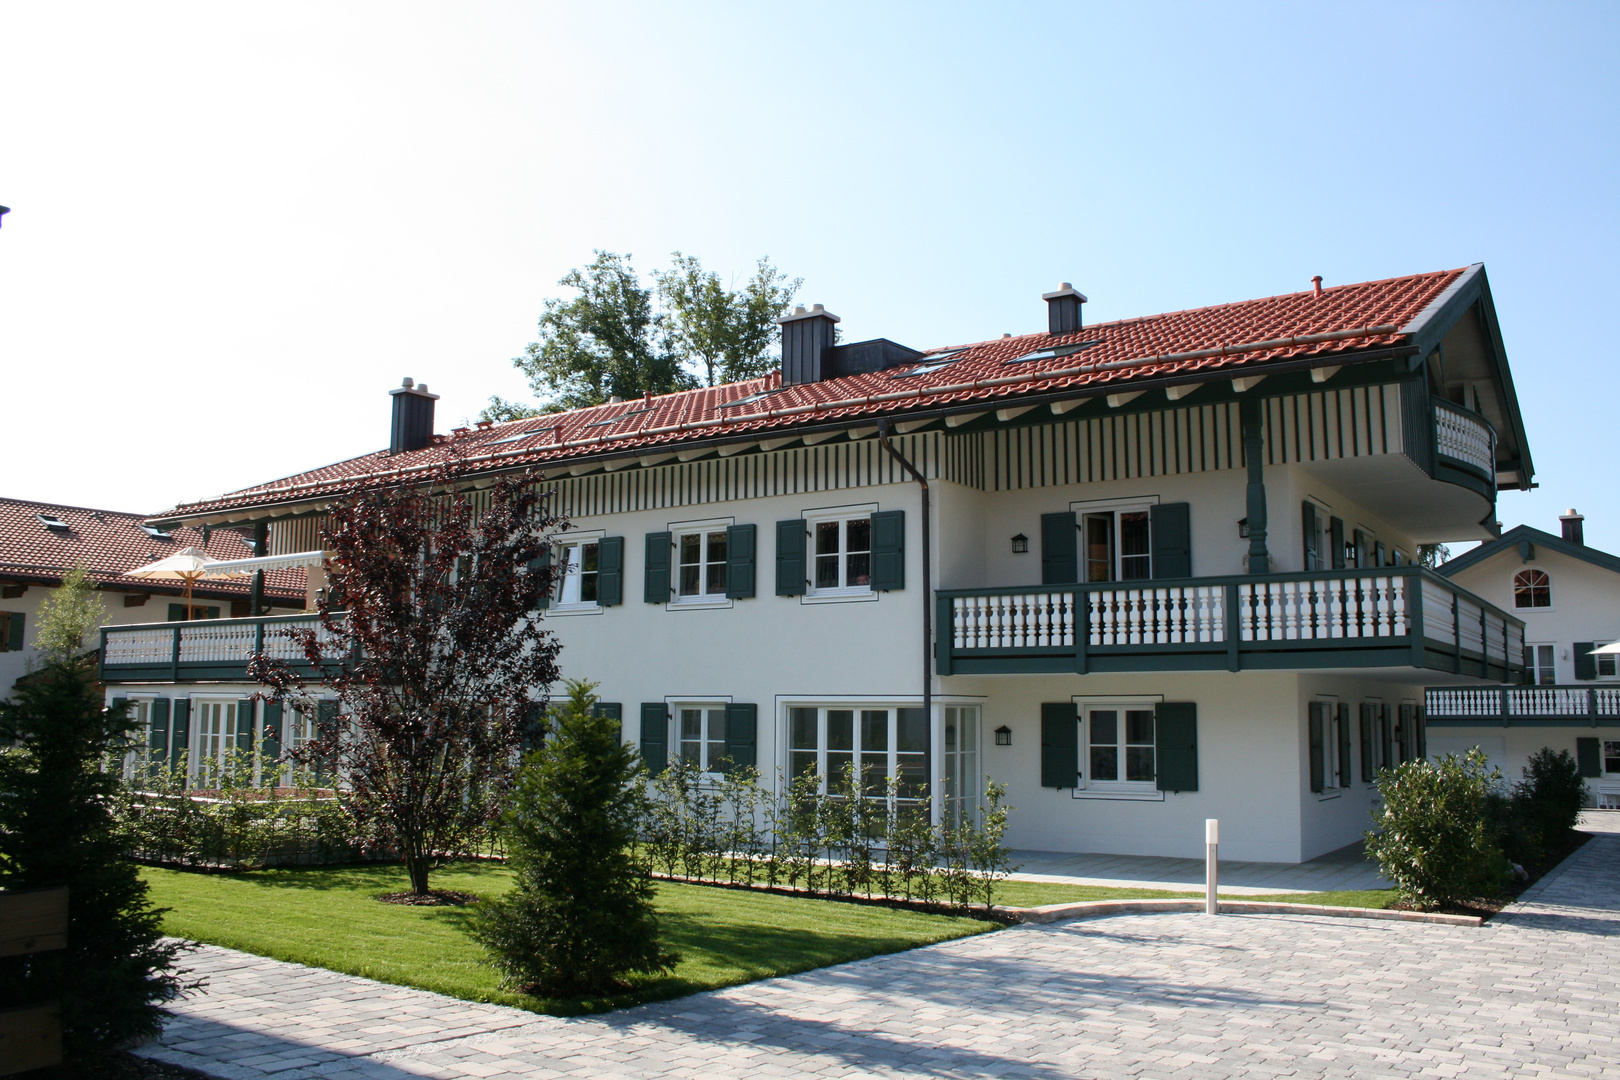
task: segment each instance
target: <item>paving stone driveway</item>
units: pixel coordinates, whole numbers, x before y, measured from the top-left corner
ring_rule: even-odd
[[[1584,1077],[1620,1074],[1620,1027],[1614,993],[1620,966],[1620,835],[1601,835],[1505,916],[1481,929],[1296,916],[1133,915],[1011,930],[598,1017],[559,1019],[467,1003],[213,948],[201,949],[195,965],[210,978],[206,993],[179,1004],[162,1043],[144,1052],[226,1078],[583,1077],[1019,1077],[1034,1078],[1351,1076]]]

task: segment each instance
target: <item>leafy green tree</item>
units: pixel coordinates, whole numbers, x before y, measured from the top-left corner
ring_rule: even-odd
[[[574,299],[547,298],[539,322],[539,337],[512,363],[528,377],[532,391],[547,403],[547,411],[587,407],[608,401],[613,395],[628,399],[649,390],[656,395],[692,388],[695,384],[665,340],[661,317],[654,311],[653,290],[643,287],[629,257],[597,250],[595,260],[585,268],[571,270],[558,284],[578,292]],[[484,418],[498,419],[491,411],[512,405],[493,398]]]
[[[1424,544],[1418,546],[1418,561],[1421,566],[1432,569],[1438,568],[1450,558],[1450,550],[1447,545],[1438,543]]]
[[[83,1062],[160,1030],[163,1004],[185,990],[175,965],[183,945],[161,937],[161,910],[152,907],[113,815],[121,785],[115,759],[126,749],[132,725],[128,717],[104,708],[92,666],[83,659],[52,659],[15,690],[14,700],[0,704],[0,744],[15,742],[0,752],[0,887],[7,891],[67,886],[69,894],[68,946],[65,950],[0,959],[0,1009],[60,999],[65,1057]]]
[[[668,972],[679,959],[661,947],[651,881],[636,849],[637,827],[646,810],[638,755],[619,741],[617,721],[595,714],[594,684],[570,680],[567,703],[551,711],[544,743],[526,756],[512,792],[504,819],[509,865],[515,872],[515,887],[503,897],[482,904],[472,931],[508,984],[538,995],[566,997],[609,993],[624,988],[626,974]]]
[[[106,611],[102,598],[82,566],[76,566],[64,575],[61,586],[43,601],[40,608],[36,645],[47,661],[65,662],[78,655],[88,634],[106,620]]]
[[[753,275],[738,291],[726,288],[715,271],[704,271],[698,258],[676,252],[672,256],[673,269],[655,273],[659,295],[666,309],[670,340],[685,362],[701,369],[707,386],[761,377],[776,366],[778,359],[769,352],[779,337],[778,315],[791,303],[803,279],[790,280],[762,256]]]
[[[1416,759],[1380,771],[1376,782],[1384,804],[1374,815],[1376,830],[1366,833],[1366,851],[1395,885],[1399,898],[1417,908],[1427,909],[1498,896],[1506,883],[1510,868],[1489,821],[1489,806],[1501,781],[1500,772],[1489,767],[1485,755],[1476,747],[1460,758],[1449,754],[1439,759]]]

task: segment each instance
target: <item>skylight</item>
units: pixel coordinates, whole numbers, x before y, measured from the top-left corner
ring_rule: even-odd
[[[543,428],[533,429],[498,439],[485,444],[491,446],[517,442],[555,430],[552,426]]]
[[[753,403],[761,400],[777,392],[774,390],[766,390],[738,399],[723,403],[718,407],[723,408],[729,408]]]
[[[959,349],[940,353],[926,357],[924,363],[917,367],[897,374],[891,377],[897,378],[926,375],[940,370],[959,359],[967,350]]]
[[[157,527],[152,525],[142,523],[138,525],[141,530],[154,539],[167,540],[172,539],[172,534]],[[251,547],[252,541],[248,541]]]
[[[623,412],[615,416],[591,422],[584,426],[606,426],[611,425],[635,415],[650,411],[644,407]]]
[[[1058,358],[1075,354],[1098,343],[1097,341],[1088,341],[1076,344],[1040,349],[1011,359],[1006,363],[1018,363]]]
[[[59,517],[53,514],[41,512],[36,515],[39,521],[48,529],[55,531],[66,531],[70,528],[67,523]]]

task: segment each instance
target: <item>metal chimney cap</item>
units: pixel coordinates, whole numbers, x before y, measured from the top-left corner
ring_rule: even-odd
[[[400,386],[404,389],[413,389],[415,384],[413,379],[410,377],[404,377]]]
[[[1059,298],[1072,296],[1076,298],[1082,303],[1088,302],[1088,297],[1078,292],[1069,282],[1063,282],[1057,291],[1042,294],[1042,299],[1048,301]]]

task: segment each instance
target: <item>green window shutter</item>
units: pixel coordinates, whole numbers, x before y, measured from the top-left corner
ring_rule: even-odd
[[[1078,582],[1078,531],[1076,514],[1072,511],[1041,515],[1041,568],[1043,585],[1069,584]]]
[[[1316,510],[1315,504],[1307,500],[1302,503],[1302,519],[1304,566],[1305,571],[1313,571],[1322,569]]]
[[[1192,577],[1190,525],[1190,506],[1186,503],[1171,503],[1153,506],[1150,511],[1151,553],[1151,574],[1154,579],[1172,579]]]
[[[1412,760],[1417,757],[1418,742],[1415,705],[1403,703],[1398,708],[1400,753],[1402,762]]]
[[[542,547],[539,555],[528,563],[529,572],[542,576],[542,589],[535,610],[547,610],[549,606],[554,585],[549,579],[549,573],[551,565],[551,546],[548,542]]]
[[[163,758],[168,752],[170,713],[170,698],[155,698],[152,703],[149,712],[149,724],[148,745],[152,758]]]
[[[1325,791],[1325,702],[1311,702],[1309,708],[1309,722],[1310,791],[1318,793]]]
[[[878,511],[871,515],[871,569],[870,586],[875,591],[890,591],[903,590],[905,586],[905,561],[904,556],[905,512],[901,510]]]
[[[315,736],[317,742],[324,742],[335,735],[338,719],[339,702],[334,699],[325,699],[318,702],[316,715]],[[317,761],[315,772],[316,783],[322,782],[326,775],[327,756],[323,754]]]
[[[1374,729],[1376,721],[1376,706],[1365,702],[1360,705],[1359,726],[1359,735],[1361,762],[1361,781],[1370,783],[1375,779],[1374,770]]]
[[[623,707],[621,703],[599,701],[592,707],[595,715],[605,717],[611,720],[615,726],[615,740],[622,740],[622,718]]]
[[[187,613],[186,606],[182,604],[172,603],[168,605],[168,621],[172,622],[183,621],[187,620]]]
[[[1344,529],[1344,524],[1342,520],[1336,517],[1331,517],[1329,525],[1330,564],[1332,569],[1342,569],[1346,568]]]
[[[171,721],[170,758],[172,766],[179,767],[182,755],[189,747],[189,733],[190,701],[185,698],[177,698],[172,701]]]
[[[1348,703],[1340,702],[1338,708],[1339,787],[1349,788],[1353,783],[1352,760],[1352,744],[1350,730],[1350,709]]]
[[[727,597],[734,599],[753,598],[756,594],[756,569],[757,525],[751,524],[734,525],[727,528]]]
[[[1382,753],[1382,759],[1384,767],[1389,768],[1394,767],[1397,763],[1395,759],[1393,729],[1393,710],[1388,704],[1379,706],[1379,736]]]
[[[1596,646],[1594,642],[1574,642],[1574,676],[1576,680],[1589,681],[1597,679],[1596,658],[1590,654]],[[14,648],[21,647],[14,644]]]
[[[1424,706],[1417,704],[1414,708],[1414,725],[1417,756],[1422,759],[1428,759],[1426,724],[1426,712]]]
[[[1078,778],[1079,728],[1075,706],[1070,702],[1041,704],[1041,786],[1055,788],[1075,788]]]
[[[127,698],[114,698],[111,703],[110,710],[112,716],[128,718],[129,702]]]
[[[1374,549],[1373,566],[1378,567],[1384,567],[1388,565],[1385,544],[1381,541],[1374,542]]]
[[[663,702],[641,704],[640,752],[644,763],[649,773],[655,775],[662,773],[667,767],[667,756],[669,719],[667,706]]]
[[[795,519],[776,522],[776,596],[799,596],[805,594],[807,581],[806,557],[807,531],[804,520]]]
[[[669,602],[671,594],[671,566],[672,538],[670,533],[666,531],[645,534],[644,584],[644,602],[654,604]]]
[[[1199,788],[1197,742],[1196,704],[1189,702],[1166,702],[1158,705],[1155,712],[1156,766],[1156,785],[1159,790],[1177,792],[1196,792]]]
[[[267,761],[276,761],[280,759],[282,751],[282,727],[284,708],[280,702],[266,701],[264,705],[263,728],[261,755]]]
[[[1371,562],[1370,539],[1364,531],[1357,529],[1352,532],[1354,555],[1354,568],[1367,568]]]
[[[598,543],[598,603],[602,606],[614,606],[623,604],[624,580],[624,537],[603,537]]]
[[[237,703],[237,720],[236,743],[239,750],[251,753],[254,739],[254,723],[257,711],[257,702],[252,700],[242,700]]]
[[[733,703],[726,706],[725,752],[728,763],[727,771],[757,767],[757,705],[752,703]]]
[[[20,612],[9,613],[6,637],[6,650],[11,651],[21,651],[24,647],[24,636],[25,614]]]
[[[1602,776],[1599,739],[1595,737],[1576,737],[1576,753],[1579,775],[1586,778],[1596,778]]]

